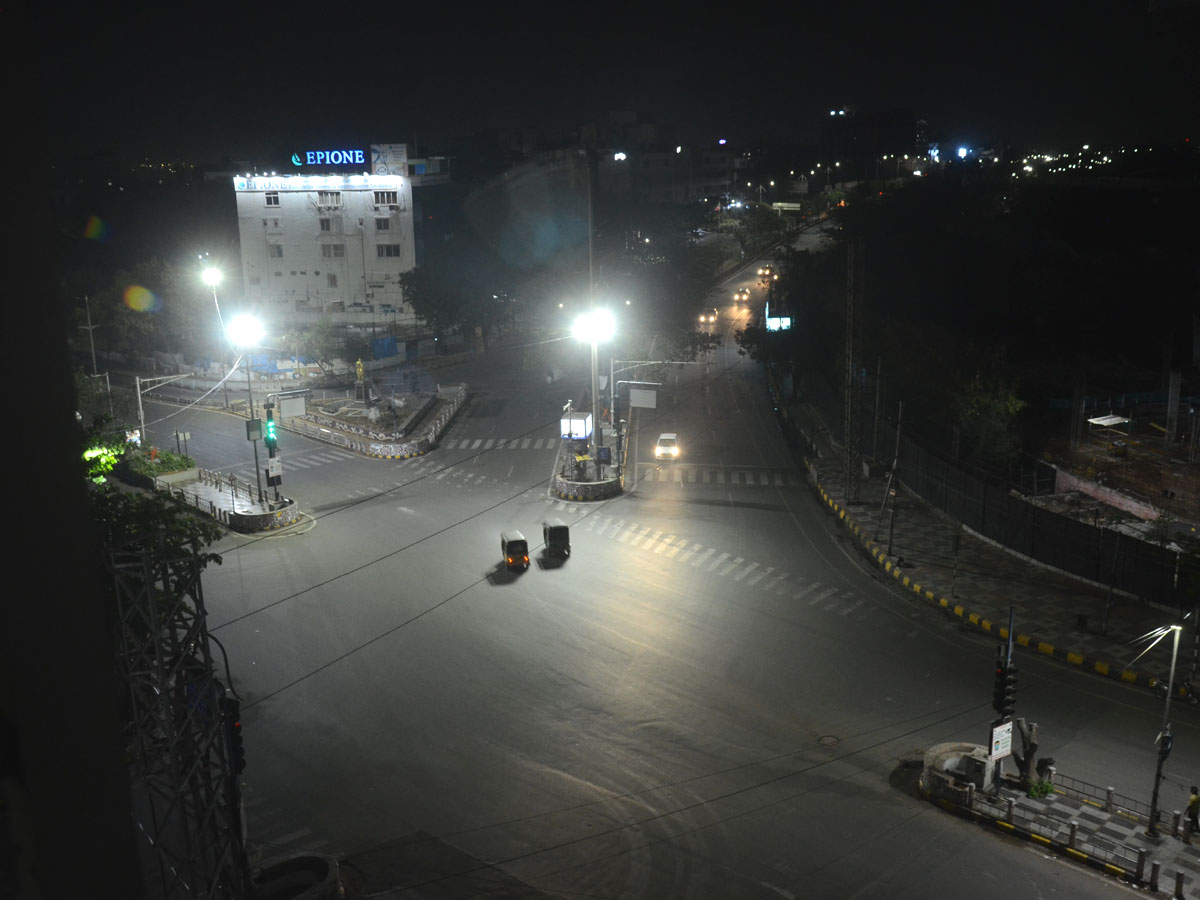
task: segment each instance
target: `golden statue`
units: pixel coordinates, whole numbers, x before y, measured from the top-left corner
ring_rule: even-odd
[[[356,361],[356,371],[357,379],[360,381],[364,380],[364,369],[363,364],[361,358]]]

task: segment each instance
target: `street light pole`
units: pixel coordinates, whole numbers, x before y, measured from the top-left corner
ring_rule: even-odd
[[[251,424],[257,420],[253,400],[250,355],[250,349],[258,345],[263,335],[263,326],[254,316],[243,314],[233,318],[225,332],[231,344],[241,348],[246,360],[246,366],[248,397],[248,417]],[[259,503],[264,503],[264,498],[257,446],[258,437],[262,434],[255,434],[252,425],[248,430],[248,437],[253,443],[255,470]]]
[[[1162,778],[1162,769],[1173,743],[1173,737],[1170,731],[1169,711],[1174,687],[1174,676],[1181,626],[1177,624],[1169,627],[1174,632],[1172,654],[1162,728],[1156,742],[1158,747],[1156,771],[1149,815],[1149,823],[1145,834],[1151,836],[1158,836],[1157,825],[1159,791]]]
[[[590,342],[592,427],[589,448],[595,461],[595,480],[600,480],[600,465],[596,448],[602,445],[602,440],[598,439],[599,434],[598,403],[598,343],[612,337],[615,325],[611,312],[606,309],[594,308],[576,319],[573,331],[576,338]]]

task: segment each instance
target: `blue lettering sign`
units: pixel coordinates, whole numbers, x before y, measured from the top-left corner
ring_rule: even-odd
[[[332,165],[361,165],[365,163],[365,151],[360,150],[306,150],[304,156],[306,164],[311,166]],[[299,165],[299,155],[293,154],[293,163]]]

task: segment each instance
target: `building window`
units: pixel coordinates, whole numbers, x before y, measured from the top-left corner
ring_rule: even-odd
[[[376,231],[390,231],[390,220],[387,218],[376,218],[375,221]]]
[[[345,244],[322,244],[322,258],[343,258],[345,254]]]
[[[329,273],[327,276],[327,281],[328,287],[333,288],[337,288],[337,275],[333,273]]]
[[[400,244],[377,244],[377,257],[400,257]]]
[[[281,244],[268,244],[268,254],[269,258],[274,258],[278,259],[283,257],[283,248]]]
[[[265,197],[267,207],[279,207],[280,203],[280,196],[278,192],[266,192]]]
[[[331,232],[331,219],[327,217],[323,217],[319,219],[320,229],[321,232]]]
[[[322,207],[328,207],[341,208],[341,191],[318,191],[318,205]]]
[[[398,191],[374,191],[374,202],[376,206],[385,205],[398,205]]]

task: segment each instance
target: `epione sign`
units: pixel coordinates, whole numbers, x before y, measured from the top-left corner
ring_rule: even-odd
[[[365,151],[360,149],[354,150],[338,150],[307,150],[303,154],[293,153],[291,157],[292,164],[296,166],[307,165],[311,166],[328,165],[363,165],[366,161]]]

